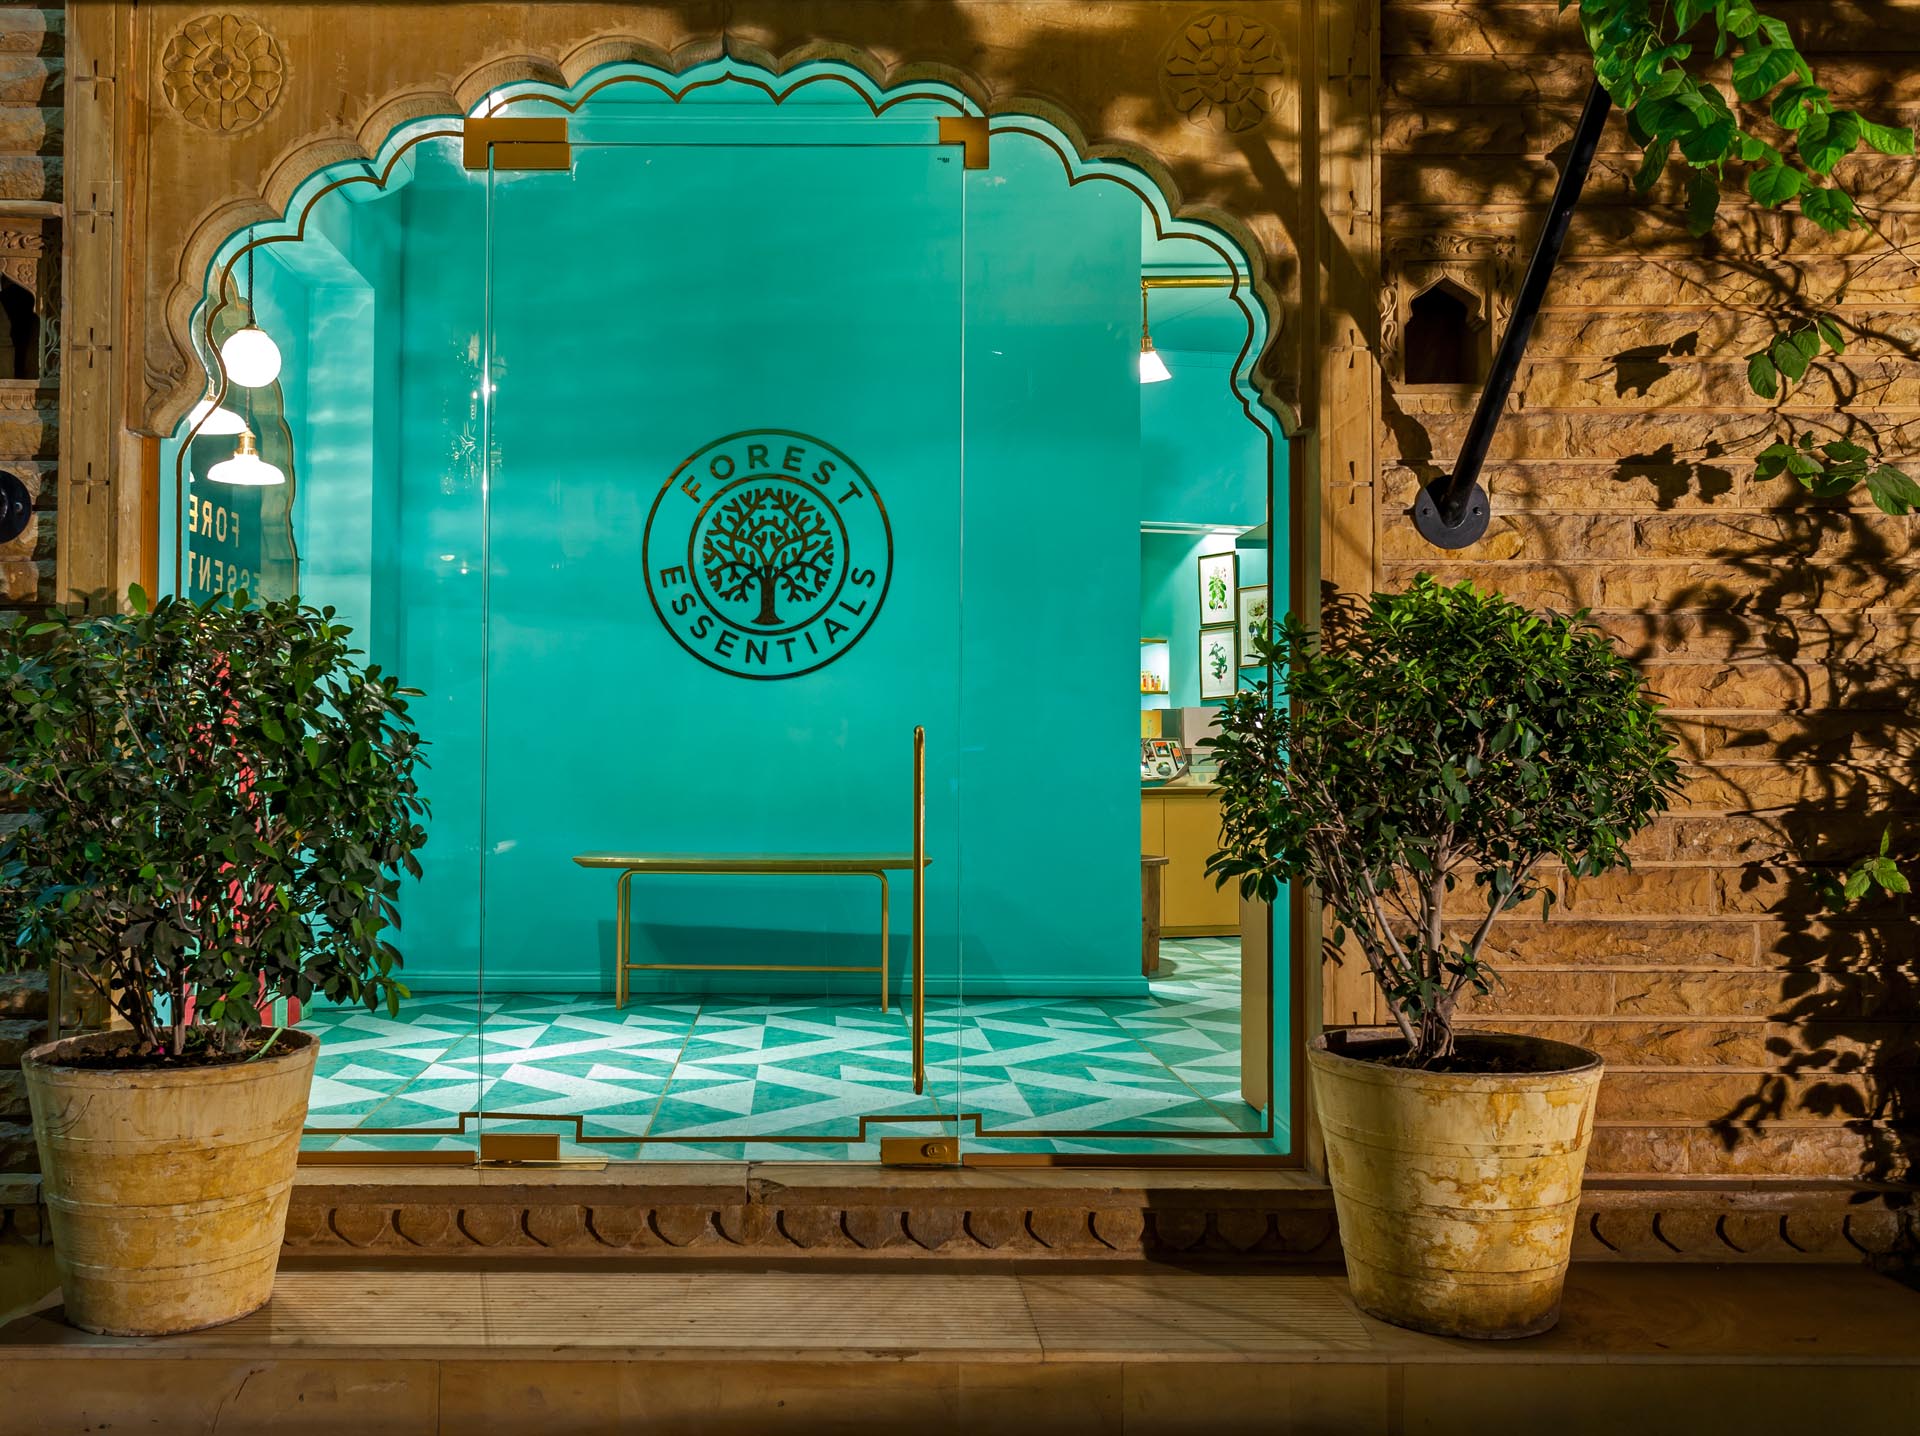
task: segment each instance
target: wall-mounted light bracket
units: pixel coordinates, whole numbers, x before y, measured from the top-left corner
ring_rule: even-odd
[[[26,531],[33,514],[32,497],[24,482],[14,473],[0,471],[0,544],[10,543]]]
[[[1437,547],[1448,550],[1464,548],[1476,542],[1485,534],[1490,522],[1490,500],[1484,485],[1473,479],[1456,508],[1448,508],[1451,476],[1442,475],[1421,488],[1410,511],[1417,533]]]
[[[987,119],[982,116],[941,116],[938,121],[938,144],[960,144],[963,148],[963,168],[967,170],[986,170],[990,162],[990,134]]]
[[[1443,475],[1423,488],[1410,513],[1417,531],[1435,546],[1449,550],[1467,547],[1485,532],[1490,516],[1487,491],[1478,478],[1525,351],[1611,109],[1610,95],[1597,78],[1592,84],[1503,337],[1450,475]]]
[[[463,166],[468,170],[522,171],[567,171],[571,164],[571,150],[565,117],[469,117],[463,125]]]

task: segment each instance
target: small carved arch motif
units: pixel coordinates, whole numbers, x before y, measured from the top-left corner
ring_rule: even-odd
[[[1508,319],[1516,277],[1513,241],[1507,237],[1433,232],[1416,236],[1396,236],[1389,242],[1381,306],[1381,351],[1384,374],[1396,392],[1417,400],[1421,408],[1450,408],[1471,403],[1490,368],[1494,346]]]
[[[1403,382],[1412,385],[1458,385],[1478,383],[1482,377],[1480,334],[1486,327],[1481,298],[1450,278],[1442,276],[1409,301],[1404,332]]]

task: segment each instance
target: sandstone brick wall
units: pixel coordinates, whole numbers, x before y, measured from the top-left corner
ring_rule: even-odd
[[[1871,425],[1892,454],[1920,473],[1920,268],[1868,234],[1832,239],[1734,203],[1715,242],[1688,238],[1665,185],[1648,201],[1630,193],[1631,143],[1615,114],[1485,472],[1497,519],[1481,544],[1451,556],[1425,546],[1404,515],[1417,483],[1451,467],[1473,394],[1405,390],[1389,364],[1381,397],[1382,457],[1375,503],[1375,581],[1398,588],[1424,568],[1445,579],[1473,578],[1535,605],[1589,606],[1645,668],[1681,730],[1690,783],[1684,801],[1637,843],[1634,871],[1562,887],[1555,917],[1504,922],[1495,942],[1508,984],[1488,1005],[1501,1025],[1589,1044],[1609,1059],[1591,1167],[1611,1176],[1895,1176],[1920,1148],[1920,1002],[1912,918],[1896,906],[1825,917],[1799,863],[1855,852],[1890,820],[1909,838],[1920,727],[1920,570],[1913,519],[1888,519],[1866,504],[1807,502],[1790,483],[1753,479],[1751,456],[1781,428],[1744,387],[1744,355],[1771,333],[1765,314],[1793,296],[1829,302],[1867,339],[1791,394],[1786,408],[1830,436]],[[1575,25],[1551,0],[1383,0],[1379,198],[1387,285],[1425,284],[1438,267],[1516,287],[1592,72]],[[1883,119],[1920,117],[1920,2],[1770,3],[1839,98]],[[1910,159],[1852,160],[1840,174],[1898,243],[1920,238],[1920,171]]]
[[[46,605],[52,599],[55,579],[57,426],[63,133],[64,13],[55,9],[0,9],[0,273],[36,297],[40,320],[38,374],[15,378],[12,347],[0,337],[0,467],[21,478],[35,498],[35,517],[23,534],[0,546],[0,609]]]
[[[65,26],[61,9],[0,9],[0,273],[35,297],[39,321],[34,362],[15,366],[12,342],[0,342],[0,466],[21,478],[34,498],[35,516],[21,536],[0,545],[0,611],[50,605],[55,587],[57,433]],[[18,1066],[20,1054],[46,1037],[47,989],[39,974],[0,975],[0,1173],[37,1169],[23,1082]],[[16,819],[0,810],[0,827]],[[38,372],[16,378],[17,366]]]

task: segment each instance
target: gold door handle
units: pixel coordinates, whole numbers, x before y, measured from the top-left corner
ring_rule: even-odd
[[[912,803],[911,1002],[913,1087],[915,1094],[923,1094],[925,1082],[925,809],[925,727],[915,726],[913,743]]]

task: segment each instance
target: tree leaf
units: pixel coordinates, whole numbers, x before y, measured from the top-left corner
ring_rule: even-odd
[[[1768,352],[1776,368],[1790,381],[1797,381],[1804,377],[1808,367],[1808,358],[1790,336],[1782,336],[1774,341]]]
[[[1840,160],[1853,152],[1858,144],[1862,133],[1861,118],[1850,110],[1837,110],[1828,115],[1812,119],[1797,132],[1797,148],[1808,168],[1820,175],[1828,174]]]
[[[1688,107],[1678,97],[1658,97],[1644,100],[1634,108],[1633,113],[1653,141],[1673,141],[1691,128],[1695,121]]]
[[[1799,193],[1804,182],[1801,173],[1783,163],[1776,163],[1754,171],[1748,176],[1747,187],[1749,194],[1759,203],[1768,208],[1774,208]]]
[[[1719,163],[1727,157],[1732,147],[1735,129],[1732,118],[1716,117],[1681,135],[1679,142],[1682,154],[1689,162],[1698,165]]]
[[[1772,120],[1782,128],[1792,130],[1800,128],[1828,99],[1829,91],[1817,85],[1803,82],[1783,90],[1774,100],[1770,112]]]
[[[1721,196],[1719,183],[1711,173],[1702,170],[1694,172],[1689,178],[1686,227],[1689,233],[1696,237],[1704,236],[1713,226]]]
[[[1815,318],[1816,330],[1832,352],[1836,354],[1844,353],[1845,349],[1844,335],[1836,321],[1827,315],[1820,315]]]
[[[1901,470],[1889,464],[1884,463],[1867,474],[1865,481],[1869,493],[1875,503],[1883,512],[1897,516],[1908,514],[1920,506],[1920,486]]]
[[[1778,84],[1797,72],[1797,55],[1788,47],[1773,45],[1751,46],[1733,60],[1732,75],[1735,92],[1741,100],[1751,103],[1760,100]]]
[[[1751,0],[1721,0],[1721,25],[1728,33],[1741,38],[1750,37],[1760,26],[1760,16]]]
[[[1749,357],[1747,376],[1750,389],[1762,399],[1771,400],[1777,397],[1780,388],[1776,366],[1765,351],[1759,351]]]
[[[1915,154],[1915,132],[1912,126],[1886,126],[1862,118],[1859,122],[1861,138],[1874,149],[1883,154],[1904,156]]]
[[[1635,175],[1634,186],[1637,191],[1645,193],[1651,190],[1664,171],[1672,146],[1670,141],[1657,141],[1648,146],[1643,155],[1642,161]]]
[[[1775,478],[1786,470],[1788,460],[1794,451],[1791,446],[1781,441],[1775,441],[1760,452],[1756,457],[1756,477],[1763,479]]]
[[[1803,215],[1829,233],[1836,233],[1853,228],[1858,221],[1858,213],[1851,196],[1839,188],[1830,186],[1814,186],[1805,190],[1800,199],[1800,207]]]
[[[1651,84],[1671,61],[1678,65],[1692,54],[1692,45],[1677,42],[1658,46],[1648,51],[1635,63],[1633,72],[1636,81],[1643,85]]]
[[[1717,0],[1677,0],[1674,12],[1674,34],[1683,35],[1701,19],[1715,10],[1717,6]]]

